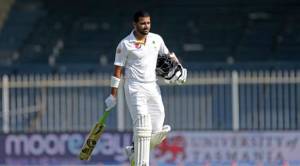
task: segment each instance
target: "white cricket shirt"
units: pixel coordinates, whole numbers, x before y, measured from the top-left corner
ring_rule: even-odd
[[[144,82],[151,82],[156,81],[156,75],[155,71],[158,54],[165,54],[170,53],[164,42],[161,36],[157,34],[151,33],[147,35],[145,44],[139,44],[136,39],[132,30],[132,32],[119,43],[116,50],[115,60],[114,65],[121,66],[125,68],[124,78],[129,79],[133,81]]]

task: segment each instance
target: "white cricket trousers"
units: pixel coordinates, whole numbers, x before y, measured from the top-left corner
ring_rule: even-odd
[[[129,79],[125,79],[124,85],[124,89],[126,101],[133,121],[133,125],[135,125],[137,115],[140,114],[146,115],[149,114],[151,118],[152,129],[152,133],[155,133],[161,131],[164,122],[165,114],[164,108],[161,95],[160,89],[156,82],[152,82],[146,83],[136,82]]]

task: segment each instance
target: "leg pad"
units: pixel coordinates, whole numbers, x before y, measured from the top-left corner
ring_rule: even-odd
[[[134,157],[136,166],[149,166],[150,150],[150,142],[152,130],[151,125],[151,120],[150,115],[146,114],[146,115],[139,114],[141,115],[137,115],[137,117],[136,121],[134,125]]]

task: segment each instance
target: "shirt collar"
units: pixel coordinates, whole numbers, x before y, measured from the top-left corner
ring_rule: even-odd
[[[131,43],[135,43],[137,41],[135,37],[133,32],[135,31],[133,30],[132,30],[129,36],[129,42]],[[149,40],[149,33],[146,38],[146,40]]]

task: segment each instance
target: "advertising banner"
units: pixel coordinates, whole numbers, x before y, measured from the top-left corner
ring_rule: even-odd
[[[161,163],[182,163],[189,166],[195,165],[230,165],[234,166],[239,165],[245,165],[249,166],[252,165],[259,166],[267,165],[274,166],[278,165],[282,166],[295,165],[300,166],[300,132],[172,132],[169,136],[154,152],[155,160]]]
[[[127,158],[123,151],[123,147],[131,144],[132,136],[133,134],[129,133],[105,132],[102,136],[95,149],[94,148],[93,156],[90,161],[83,161],[79,160],[78,155],[86,137],[87,133],[51,133],[17,134],[0,135],[0,164],[14,165],[43,165],[47,164],[51,165],[64,164],[70,165],[81,164],[87,164],[110,163],[116,164],[121,163],[127,162]]]
[[[267,165],[274,166],[300,166],[300,132],[171,132],[166,140],[165,140],[155,149],[151,152],[151,165],[160,166],[214,166],[212,165],[221,166],[225,165],[232,166],[263,166]],[[103,134],[94,151],[93,156],[90,161],[79,161],[78,155],[87,133],[43,133],[21,134],[4,134],[0,135],[0,165],[86,165],[100,164],[109,165],[128,165],[128,161],[123,149],[126,146],[131,144],[132,134],[125,132],[110,132],[108,131]]]

